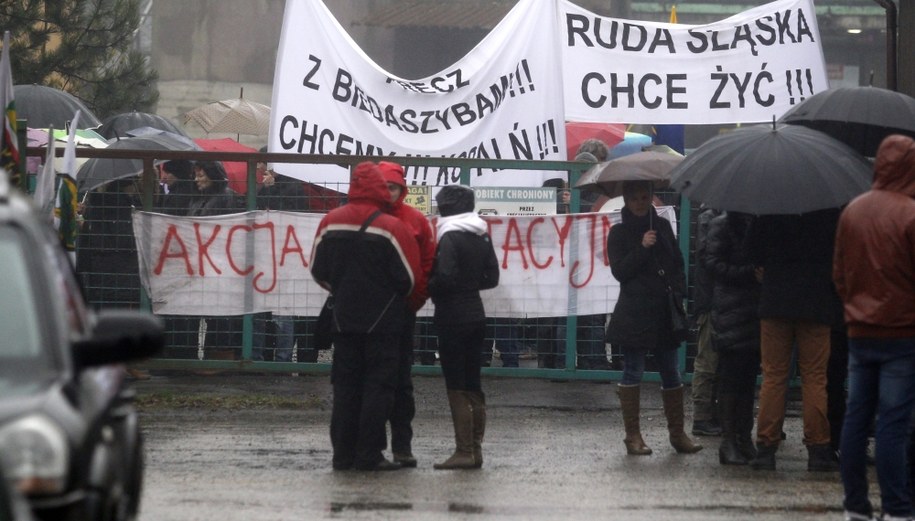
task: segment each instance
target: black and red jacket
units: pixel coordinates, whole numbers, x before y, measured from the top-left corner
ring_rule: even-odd
[[[366,219],[378,210],[384,209],[390,199],[386,184],[374,163],[366,162],[357,166],[350,181],[349,203],[330,212],[322,219],[316,232],[311,261],[311,271],[315,280],[335,296],[334,322],[336,332],[345,334],[393,332],[399,331],[406,317],[407,299],[412,293],[420,266],[418,246],[409,227],[395,217],[381,212],[361,234],[359,230]]]

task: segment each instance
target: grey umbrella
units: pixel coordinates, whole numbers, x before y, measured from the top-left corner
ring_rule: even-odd
[[[666,188],[669,183],[671,170],[683,160],[685,157],[665,146],[651,146],[645,148],[641,151],[596,164],[581,176],[575,186],[577,188],[597,191],[610,198],[621,196],[623,181],[651,181],[655,189]]]
[[[92,158],[80,167],[77,173],[77,186],[79,192],[89,191],[111,181],[139,174],[143,169],[143,161],[139,159]],[[114,141],[109,144],[108,149],[135,150],[200,150],[200,148],[192,143],[188,144],[185,140],[176,138],[165,133],[160,134],[126,138]]]
[[[181,135],[186,136],[185,132],[166,117],[150,113],[133,111],[114,115],[106,119],[96,131],[107,139],[128,136],[130,131],[136,129],[144,127],[149,127]]]
[[[702,202],[713,208],[759,215],[800,214],[816,210],[839,207],[870,188],[872,176],[870,162],[848,146],[821,132],[798,125],[761,125],[742,128],[710,139],[691,153],[671,171],[671,186],[691,199]]]
[[[83,129],[96,127],[102,123],[80,100],[71,94],[62,90],[50,87],[31,84],[33,85],[14,85],[14,99],[18,118],[27,120],[28,127],[35,128],[50,128],[65,129],[77,110],[82,111],[78,124]]]
[[[903,134],[915,138],[915,99],[905,94],[881,88],[864,86],[858,87],[833,88],[816,94],[785,113],[779,121],[786,123],[803,125],[826,133],[850,146],[865,156],[874,157],[882,140],[890,134]]]

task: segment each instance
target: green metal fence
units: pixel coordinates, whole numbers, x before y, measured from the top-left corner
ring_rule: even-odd
[[[89,302],[96,307],[128,306],[149,309],[149,300],[140,287],[129,209],[131,205],[152,211],[158,183],[152,161],[171,159],[241,161],[247,164],[247,194],[243,199],[244,209],[257,209],[255,171],[257,161],[277,165],[295,163],[346,165],[353,166],[363,161],[379,161],[378,156],[354,156],[185,151],[141,151],[94,149],[77,149],[77,157],[142,158],[145,168],[142,174],[92,192],[84,200],[86,208],[77,254],[77,270],[82,278]],[[201,317],[165,317],[169,345],[163,357],[145,362],[144,367],[154,369],[208,371],[219,370],[301,373],[329,373],[331,353],[309,349],[314,318],[298,317],[296,323],[297,345],[295,362],[270,361],[274,336],[269,313],[220,318],[219,330],[230,350],[201,348]],[[578,366],[577,342],[587,336],[603,339],[603,322],[570,316],[551,319],[492,319],[489,335],[496,345],[514,340],[520,348],[521,367],[502,367],[496,355],[483,374],[498,376],[591,380],[617,380],[621,378],[621,357],[609,345],[605,358],[609,363],[610,370],[588,370]],[[462,184],[469,184],[473,169],[492,168],[503,170],[556,171],[559,178],[567,174],[571,187],[590,164],[577,162],[454,158],[384,157],[403,165],[459,170]],[[416,331],[416,374],[441,374],[435,356],[435,336],[431,318],[419,318]],[[659,194],[665,204],[678,205],[680,248],[686,262],[690,265],[694,210],[688,201],[670,191]],[[681,370],[689,382],[695,347],[692,338],[680,352]],[[575,214],[582,207],[582,192],[572,188],[570,211]],[[325,211],[334,204],[316,199],[310,211]],[[251,354],[263,345],[266,354],[265,361],[254,361]],[[659,381],[649,359],[645,380]],[[45,148],[27,148],[27,155],[45,155]],[[201,311],[206,310],[206,297],[201,300]],[[512,186],[512,179],[506,179],[504,186]]]

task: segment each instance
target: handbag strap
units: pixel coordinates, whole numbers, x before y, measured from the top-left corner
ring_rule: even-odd
[[[380,209],[375,211],[370,215],[366,219],[361,226],[359,230],[360,234],[364,233],[367,228],[378,216],[382,214],[382,212]]]

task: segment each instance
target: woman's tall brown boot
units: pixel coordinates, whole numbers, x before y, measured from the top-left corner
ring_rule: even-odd
[[[448,395],[455,435],[455,442],[456,446],[454,454],[443,463],[434,464],[434,469],[467,469],[476,468],[473,451],[473,436],[474,432],[473,413],[469,392],[448,389]]]
[[[483,466],[482,443],[485,434],[486,418],[486,413],[485,396],[483,391],[477,392],[468,392],[471,402],[473,417],[473,454],[475,467],[479,468]]]
[[[691,454],[702,450],[703,446],[693,442],[685,432],[684,427],[684,406],[683,402],[684,396],[683,385],[672,389],[662,389],[661,391],[663,402],[663,406],[668,425],[669,437],[670,442],[673,447],[679,453]]]
[[[624,442],[628,455],[648,455],[652,454],[652,450],[645,443],[640,432],[640,385],[624,385],[620,384],[617,388],[617,392],[620,402],[626,436]]]

